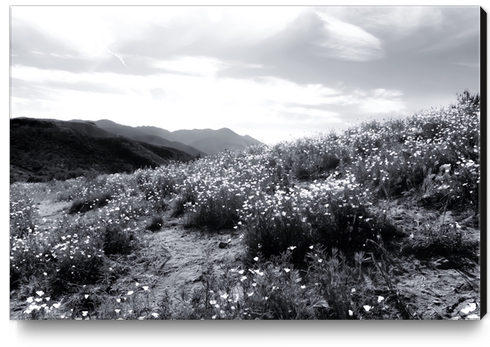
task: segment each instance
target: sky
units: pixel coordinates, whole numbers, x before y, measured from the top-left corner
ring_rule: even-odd
[[[435,107],[444,107],[456,101],[456,94],[468,89],[472,93],[480,92],[480,9],[476,6],[391,6],[315,6],[11,6],[10,11],[10,117],[96,120],[109,119],[121,124],[133,126],[153,125],[172,131],[182,129],[229,128],[241,135],[250,135],[266,144],[333,130],[343,130],[362,121],[405,116]]]

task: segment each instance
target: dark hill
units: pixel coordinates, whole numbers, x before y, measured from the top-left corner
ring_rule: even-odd
[[[124,172],[131,172],[139,168],[148,167],[156,167],[171,160],[187,161],[193,159],[191,155],[172,148],[161,147],[119,136],[115,136],[89,122],[77,121],[69,122],[23,118],[10,119],[10,181],[48,181],[54,178],[61,180],[77,177],[82,175]]]
[[[114,137],[114,134],[100,128],[92,122],[79,120],[75,120],[67,122],[65,121],[53,120],[56,126],[60,128],[64,128],[71,129],[75,130],[77,133],[95,137]],[[50,120],[45,120],[48,121]]]

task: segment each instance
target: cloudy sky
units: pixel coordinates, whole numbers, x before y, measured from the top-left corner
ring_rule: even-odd
[[[242,135],[247,134],[268,143],[313,133],[346,128],[360,121],[406,115],[433,107],[446,106],[454,101],[456,93],[468,89],[475,94],[480,89],[479,30],[479,7],[309,7],[295,6],[245,7],[185,6],[33,7],[15,6],[11,8],[10,39],[11,117],[27,117],[94,120],[107,119],[130,126],[153,125],[170,130],[227,127]]]

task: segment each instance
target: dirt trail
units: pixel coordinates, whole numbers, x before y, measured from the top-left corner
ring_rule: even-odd
[[[415,317],[422,319],[475,319],[475,316],[480,316],[480,266],[475,259],[439,255],[435,254],[426,255],[422,254],[414,255],[406,254],[397,258],[395,261],[401,274],[395,277],[394,280],[401,296],[407,301]],[[449,224],[454,224],[457,218],[450,210],[442,215],[437,212],[414,206],[407,208],[394,204],[387,206],[388,214],[398,228],[408,235],[419,238],[425,225],[429,225],[434,228]],[[467,242],[480,243],[480,231],[474,228],[470,218],[461,221],[462,238]],[[480,246],[476,252],[476,258],[480,257]]]
[[[173,301],[180,299],[183,291],[189,295],[196,289],[203,286],[203,272],[208,264],[212,264],[214,275],[219,276],[222,266],[239,266],[239,258],[243,250],[240,233],[233,230],[226,230],[218,232],[208,232],[184,228],[182,221],[176,218],[170,218],[169,213],[164,213],[164,226],[154,233],[148,232],[143,236],[144,248],[138,256],[141,265],[132,269],[132,277],[144,282],[150,283],[157,302],[161,300],[166,292]],[[223,249],[219,246],[220,242]]]
[[[173,299],[179,299],[183,290],[189,295],[196,288],[202,285],[202,272],[207,264],[213,264],[214,271],[219,274],[221,266],[235,264],[239,265],[237,259],[243,251],[240,234],[234,230],[226,230],[218,232],[206,232],[193,229],[185,229],[182,220],[178,218],[171,218],[170,212],[165,212],[162,217],[164,218],[164,226],[156,232],[143,231],[148,222],[147,218],[142,218],[138,223],[140,231],[145,232],[142,236],[144,247],[137,252],[136,258],[131,261],[131,274],[120,281],[127,284],[128,278],[143,284],[150,285],[158,302],[166,292]],[[39,226],[43,229],[49,228],[66,215],[71,203],[67,202],[56,202],[47,200],[41,202],[37,205],[38,219]],[[90,211],[81,215],[81,218],[90,218],[96,211]],[[218,247],[220,242],[227,245],[223,248]]]
[[[480,281],[480,267],[476,264],[466,266],[466,269],[458,269],[452,268],[442,269],[436,268],[441,264],[430,260],[422,261],[415,258],[411,258],[403,263],[404,274],[396,277],[396,286],[402,298],[407,302],[411,312],[413,312],[414,318],[425,319],[474,319],[473,317],[480,314],[480,297],[479,293]],[[465,311],[474,304],[475,309]]]
[[[221,266],[240,266],[239,258],[243,250],[240,234],[234,230],[225,230],[218,232],[207,232],[194,229],[188,229],[184,228],[182,219],[170,217],[170,212],[165,212],[162,216],[164,220],[164,224],[161,229],[153,232],[144,229],[149,222],[148,218],[138,222],[138,232],[141,236],[142,246],[128,259],[129,273],[115,282],[111,288],[120,288],[123,292],[136,283],[150,287],[155,306],[167,296],[175,305],[181,300],[183,291],[189,298],[195,290],[204,288],[203,273],[208,265],[212,264],[213,276],[218,276],[222,271]],[[227,245],[221,248],[220,243]]]
[[[57,216],[62,216],[60,215],[64,213],[62,212],[67,212],[69,207],[72,203],[64,201],[58,202],[56,202],[48,200],[47,201],[43,201],[37,205],[37,208],[39,217],[43,218]]]

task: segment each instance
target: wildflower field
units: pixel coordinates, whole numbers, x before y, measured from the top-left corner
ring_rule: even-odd
[[[324,134],[269,146],[252,146],[243,151],[228,151],[185,163],[177,162],[154,169],[139,170],[131,174],[104,175],[43,183],[15,183],[10,185],[10,287],[11,319],[140,319],[480,319],[480,97],[463,92],[453,105],[421,112],[408,118],[366,122],[341,133]]]

